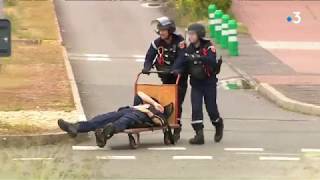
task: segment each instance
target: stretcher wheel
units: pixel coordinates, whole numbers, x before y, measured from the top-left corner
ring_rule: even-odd
[[[166,133],[165,131],[164,136],[164,144],[166,145],[170,145],[171,144],[170,137],[167,131]]]
[[[138,134],[134,134],[136,135],[136,139],[133,134],[128,134],[130,147],[133,149],[137,149],[140,143],[140,135]]]

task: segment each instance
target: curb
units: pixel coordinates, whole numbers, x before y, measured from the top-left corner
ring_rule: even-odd
[[[35,134],[29,135],[0,135],[0,146],[27,146],[40,145],[55,144],[65,142],[63,143],[70,142],[79,142],[89,139],[89,133],[78,134],[77,138],[71,139],[67,133],[61,131],[56,133]],[[50,1],[53,3],[55,16],[54,20],[57,26],[58,34],[58,38],[57,43],[61,45],[65,67],[66,67],[67,74],[70,84],[76,109],[79,117],[79,121],[86,121],[86,116],[84,112],[79,93],[70,62],[68,58],[66,48],[62,45],[63,41],[59,24],[57,17],[56,11],[56,7],[53,0]]]
[[[320,116],[320,106],[315,105],[302,102],[289,98],[280,92],[270,85],[266,83],[262,83],[258,82],[246,73],[241,70],[228,61],[224,61],[227,65],[246,80],[248,81],[248,84],[258,92],[269,100],[277,105],[282,108],[291,111],[301,113],[309,115],[313,115]]]
[[[55,19],[54,17],[56,25],[57,23],[58,35],[58,40],[62,47],[62,51],[65,65],[66,66],[67,74],[71,87],[72,92],[74,101],[76,108],[77,111],[79,115],[79,121],[87,121],[86,116],[84,112],[78,88],[76,83],[75,78],[70,61],[68,57],[66,48],[63,45],[63,39],[61,33],[60,25],[57,16],[56,11],[56,7],[53,0],[52,1],[54,7]]]

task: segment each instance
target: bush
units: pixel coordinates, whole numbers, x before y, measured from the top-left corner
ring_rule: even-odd
[[[223,10],[224,12],[228,12],[228,11],[231,6],[232,0],[175,0],[175,10],[176,18],[179,24],[186,24],[186,22],[202,20],[206,18],[207,18],[208,14],[207,9],[208,11],[208,7],[210,4],[214,4],[218,7],[216,8]]]

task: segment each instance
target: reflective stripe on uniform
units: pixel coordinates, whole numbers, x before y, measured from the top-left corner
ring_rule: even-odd
[[[216,26],[215,29],[217,31],[221,31],[222,29],[222,27],[220,26]]]
[[[215,14],[214,13],[210,13],[209,16],[209,18],[214,18]]]
[[[190,123],[193,124],[198,124],[203,123],[203,120],[194,120]]]
[[[154,41],[151,42],[153,43],[151,43],[153,48],[156,50],[158,49]]]

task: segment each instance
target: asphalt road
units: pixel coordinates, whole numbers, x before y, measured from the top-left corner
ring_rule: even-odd
[[[213,142],[214,131],[206,116],[205,132],[206,144],[202,146],[191,146],[186,142],[194,135],[190,125],[190,103],[189,92],[184,107],[182,140],[175,146],[166,146],[162,144],[162,132],[149,132],[142,135],[142,145],[138,150],[129,149],[127,136],[122,134],[114,136],[105,149],[97,149],[93,138],[86,142],[80,143],[71,140],[67,143],[47,146],[1,149],[0,160],[5,163],[0,165],[1,176],[6,179],[13,179],[21,177],[33,179],[320,179],[320,167],[319,118],[286,111],[279,108],[258,95],[254,90],[229,90],[219,85],[218,97],[219,107],[222,115],[225,119],[225,135],[223,141],[218,144]],[[140,71],[142,64],[141,60],[152,39],[156,37],[150,25],[151,20],[161,15],[159,9],[142,7],[138,1],[73,1],[55,0],[64,41],[67,47],[77,81],[85,112],[89,118],[99,113],[113,110],[118,107],[132,102],[133,84],[136,74]],[[223,80],[239,77],[228,66],[224,65],[219,78]],[[156,81],[156,77],[148,77],[146,81]]]

